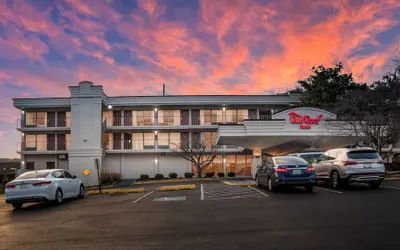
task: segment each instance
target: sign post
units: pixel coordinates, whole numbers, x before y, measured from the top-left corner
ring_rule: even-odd
[[[101,183],[100,172],[99,159],[96,158],[95,160],[97,172],[98,178],[98,183],[100,195],[102,192],[101,187]]]

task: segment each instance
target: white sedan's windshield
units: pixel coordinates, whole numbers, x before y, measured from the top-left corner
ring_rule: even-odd
[[[25,179],[38,178],[44,178],[51,172],[49,171],[39,171],[41,172],[31,171],[33,172],[29,172],[22,174],[15,179],[18,180]]]

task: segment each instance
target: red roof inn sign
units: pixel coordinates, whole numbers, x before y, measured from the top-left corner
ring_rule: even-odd
[[[317,116],[319,117],[313,118],[306,114],[307,115],[301,115],[293,111],[289,113],[290,119],[290,123],[294,124],[298,124],[300,125],[300,129],[311,129],[311,126],[314,125],[318,125],[321,120],[321,118],[324,116],[321,114]]]

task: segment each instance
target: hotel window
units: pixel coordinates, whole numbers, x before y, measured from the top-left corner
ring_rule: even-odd
[[[27,134],[25,137],[25,149],[23,150],[32,150],[36,149],[36,135],[31,135]]]
[[[248,115],[249,111],[246,109],[240,109],[236,111],[238,112],[237,119],[237,123],[243,123],[243,120],[248,119]]]
[[[34,164],[35,166],[34,162],[27,162],[26,165],[26,170],[34,170],[35,169]]]
[[[133,111],[133,125],[140,126],[153,126],[154,124],[154,111],[150,110],[152,111]]]
[[[171,148],[180,148],[181,144],[181,139],[179,131],[178,133],[170,133],[170,142]]]
[[[216,132],[203,132],[203,138],[204,144],[206,147],[207,148],[212,148],[213,145],[216,145]]]
[[[237,121],[237,110],[235,109],[233,110],[226,110],[225,113],[225,122],[228,123],[236,123]]]
[[[144,147],[144,149],[154,149],[155,147],[155,140],[154,133],[143,133]]]
[[[47,113],[45,112],[27,112],[25,118],[25,122],[26,126],[46,126],[47,124]]]
[[[223,121],[223,111],[221,110],[200,110],[200,124],[203,125],[208,125],[222,123]]]
[[[180,133],[159,133],[158,136],[158,148],[161,149],[168,149],[179,148],[180,146]]]
[[[158,136],[158,148],[161,149],[169,149],[169,133],[159,133]]]
[[[163,126],[179,126],[180,124],[180,110],[159,110],[158,113],[158,125]]]

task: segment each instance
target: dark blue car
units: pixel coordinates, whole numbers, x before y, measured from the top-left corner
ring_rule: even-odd
[[[280,156],[278,157],[273,157],[269,158],[265,165],[258,168],[256,175],[256,181],[257,187],[267,186],[270,191],[274,191],[278,186],[288,185],[289,186],[303,186],[307,192],[312,192],[313,186],[317,184],[315,172],[313,166],[305,160],[299,157],[295,156]]]

